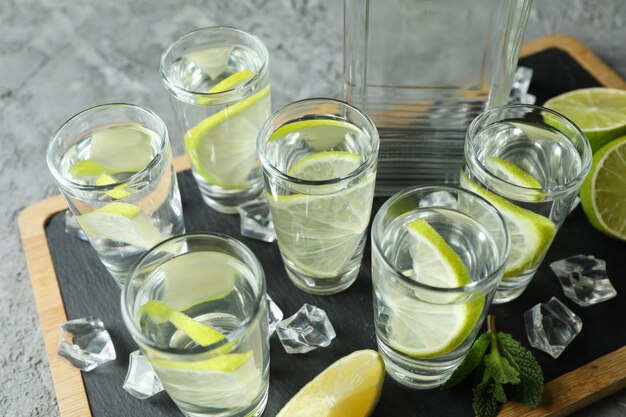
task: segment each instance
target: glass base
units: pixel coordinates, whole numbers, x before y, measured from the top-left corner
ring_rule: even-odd
[[[315,277],[307,275],[295,270],[290,264],[290,262],[283,257],[287,274],[294,285],[305,292],[316,295],[329,295],[336,294],[345,290],[355,282],[360,268],[360,263],[356,265],[346,272],[336,277],[324,278]]]
[[[226,410],[228,411],[221,410],[216,412],[212,411],[201,411],[184,409],[178,402],[177,405],[184,416],[189,417],[260,417],[265,410],[267,404],[269,383],[268,385],[267,383],[265,389],[259,397],[258,400],[248,407],[234,410]]]
[[[236,190],[225,189],[221,187],[206,182],[203,178],[198,176],[194,172],[194,177],[197,183],[202,199],[211,208],[221,213],[228,214],[238,214],[237,207],[249,201],[256,199],[261,194],[263,186],[260,180],[256,182],[248,189]]]
[[[521,275],[515,277],[502,279],[492,302],[494,304],[502,304],[516,299],[525,291],[533,277],[537,269],[538,268],[533,268],[533,269]]]
[[[386,372],[397,382],[409,388],[422,390],[435,388],[443,385],[462,361],[463,355],[455,355],[452,359],[448,354],[444,360],[440,358],[428,359],[422,359],[412,358],[397,352],[388,346],[377,336],[378,350],[384,360]]]

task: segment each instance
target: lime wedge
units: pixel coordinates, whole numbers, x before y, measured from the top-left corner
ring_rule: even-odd
[[[583,183],[580,193],[581,201],[584,211],[592,225],[598,230],[616,239],[626,241],[626,135],[608,143],[604,146],[594,155],[590,172]]]
[[[474,328],[482,313],[485,297],[478,295],[462,300],[463,294],[441,294],[426,290],[416,289],[411,297],[392,288],[383,290],[384,302],[390,306],[390,313],[386,328],[389,344],[395,349],[409,356],[420,358],[435,358],[453,350],[465,340]],[[437,231],[424,220],[420,219],[407,224],[410,252],[413,262],[413,270],[409,276],[413,280],[432,287],[447,288],[461,287],[471,282],[466,266],[458,255],[446,242]]]
[[[126,185],[122,184],[115,187],[111,190],[107,191],[106,194],[117,200],[122,199],[129,197],[131,193],[125,189]],[[114,184],[118,182],[116,179],[105,173],[101,173],[95,180],[95,184],[99,186],[104,186]]]
[[[547,101],[544,106],[560,113],[572,120],[584,133],[590,142],[591,148],[595,152],[614,139],[626,134],[626,91],[617,89],[605,88],[588,88],[576,90],[562,94]]]
[[[187,53],[184,58],[191,62],[202,70],[210,79],[214,79],[220,75],[227,68],[230,55],[233,48],[230,46],[224,46],[222,47],[208,48]]]
[[[226,189],[244,189],[248,187],[247,179],[255,164],[256,156],[256,138],[260,127],[270,113],[270,89],[269,85],[258,92],[232,105],[221,110],[205,119],[185,134],[185,143],[192,167],[199,174],[208,182]]]
[[[141,170],[147,166],[153,159],[151,137],[154,134],[147,129],[139,125],[135,125],[131,127],[117,127],[96,131],[92,135],[89,160],[96,162],[105,167],[107,173],[112,174],[123,172],[136,172]]]
[[[274,197],[267,195],[279,244],[283,255],[305,274],[320,278],[332,278],[340,274],[354,255],[369,222],[372,195],[374,186],[374,173],[353,187],[335,192],[330,189],[328,194],[320,195],[307,195],[299,194]],[[332,178],[335,172],[349,173],[361,165],[361,161],[358,155],[345,152],[324,152],[306,157],[289,172],[292,176],[304,176],[309,180],[325,179]]]
[[[513,278],[527,271],[540,261],[549,247],[556,233],[556,226],[550,219],[518,206],[478,185],[462,172],[461,177],[461,186],[481,196],[494,205],[504,218],[510,233],[511,243],[511,250],[505,266],[504,278]]]
[[[515,164],[500,158],[491,156],[486,159],[486,168],[493,174],[499,178],[514,185],[527,188],[538,189],[542,188],[541,183],[534,177]]]
[[[88,160],[79,160],[69,169],[69,173],[76,179],[83,180],[87,180],[99,176],[104,173],[110,173],[107,168],[100,164],[94,161]]]
[[[379,354],[372,350],[361,350],[344,357],[332,364],[302,388],[283,408],[275,417],[365,417],[371,414],[379,400],[385,373],[384,364]]]
[[[364,134],[356,126],[345,121],[328,119],[309,119],[305,120],[301,120],[283,125],[277,129],[270,135],[269,140],[271,142],[281,139],[290,138],[297,134],[299,139],[306,141],[307,145],[314,150],[327,150],[344,142],[347,134],[358,135]]]
[[[162,240],[162,236],[158,229],[152,224],[149,217],[138,207],[132,204],[117,202],[113,202],[91,212],[77,216],[77,220],[84,232],[92,238],[99,239],[107,239],[139,247],[145,249],[149,249],[157,243]]]

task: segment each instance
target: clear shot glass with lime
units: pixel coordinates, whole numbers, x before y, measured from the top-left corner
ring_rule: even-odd
[[[156,246],[144,255],[133,267],[122,293],[121,306],[124,323],[145,356],[153,366],[168,394],[187,417],[247,417],[260,416],[266,406],[269,382],[269,353],[265,279],[263,269],[254,254],[242,243],[225,235],[202,233],[192,233],[174,237]]]
[[[205,203],[221,213],[237,213],[237,206],[258,196],[263,188],[255,145],[258,132],[271,111],[268,52],[264,44],[256,37],[237,29],[226,27],[209,27],[186,34],[167,48],[162,55],[160,65],[161,76],[168,91],[183,134],[186,151],[190,161],[193,174]]]
[[[309,99],[290,104],[272,115],[265,124],[258,138],[257,148],[263,171],[265,188],[281,253],[289,278],[298,288],[313,294],[333,294],[348,288],[357,277],[361,263],[372,206],[379,140],[377,130],[368,116],[344,102],[327,99]]]
[[[511,235],[511,252],[505,267],[504,276],[493,303],[503,303],[516,299],[526,289],[550,246],[556,233],[571,210],[578,192],[590,168],[592,155],[590,145],[581,130],[568,119],[556,112],[542,107],[522,105],[514,105],[496,108],[480,115],[471,124],[467,132],[464,153],[464,163],[461,175],[461,185],[490,201],[501,213],[505,219]]]
[[[374,218],[371,234],[372,244],[372,273],[375,328],[378,348],[384,360],[387,372],[402,385],[417,389],[428,389],[442,385],[461,362],[475,339],[488,310],[502,276],[510,245],[509,235],[503,218],[493,205],[477,194],[456,187],[428,186],[406,189],[393,196],[383,205]]]
[[[149,249],[157,243],[175,234],[184,233],[184,228],[181,201],[166,126],[156,114],[144,108],[128,104],[108,104],[88,109],[71,118],[55,133],[47,148],[47,165],[72,212],[104,265],[119,285],[123,285],[131,265]]]

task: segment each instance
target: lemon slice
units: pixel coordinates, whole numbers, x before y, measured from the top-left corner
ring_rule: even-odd
[[[208,182],[226,189],[244,189],[248,187],[247,179],[255,164],[256,156],[256,138],[260,127],[270,113],[270,89],[269,85],[254,94],[232,105],[221,110],[205,119],[185,133],[185,142],[192,168]]]
[[[200,68],[210,79],[214,79],[224,72],[228,65],[229,58],[232,51],[232,46],[224,46],[222,47],[209,48],[190,52],[185,54],[184,58]]]
[[[115,187],[111,190],[107,191],[106,194],[117,200],[127,198],[132,194],[125,189],[126,185],[122,184]],[[118,182],[116,179],[105,173],[102,173],[96,178],[95,183],[96,185],[101,186],[111,185]]]
[[[589,220],[594,227],[607,235],[626,242],[626,135],[608,143],[594,155],[590,172],[583,183],[580,193],[582,206]]]
[[[281,139],[290,138],[296,138],[305,141],[309,147],[315,150],[327,150],[344,142],[346,135],[361,135],[364,133],[354,125],[345,121],[328,119],[308,119],[297,121],[283,125],[277,129],[270,135],[269,140],[271,142]]]
[[[560,113],[572,120],[583,132],[589,140],[592,150],[596,151],[612,140],[626,134],[626,91],[617,89],[605,88],[588,88],[576,90],[562,94],[547,101],[544,106]]]
[[[508,227],[511,241],[511,249],[505,267],[504,278],[513,278],[527,271],[540,261],[549,247],[556,233],[556,226],[550,219],[518,206],[478,185],[464,174],[461,174],[461,186],[483,197],[496,207],[503,217]]]
[[[527,188],[538,189],[542,188],[541,183],[534,177],[515,164],[497,157],[490,156],[486,160],[486,168],[493,174],[499,178],[514,185]]]
[[[130,204],[118,202],[113,202],[91,212],[77,216],[77,220],[84,232],[92,238],[101,239],[106,239],[123,243],[145,249],[149,249],[157,243],[162,240],[162,236],[158,229],[152,224],[149,217],[137,206]]]
[[[484,296],[478,295],[463,300],[459,294],[437,294],[425,289],[416,289],[411,297],[392,288],[383,289],[385,302],[390,308],[390,313],[386,328],[389,344],[396,350],[415,358],[435,358],[453,350],[465,340],[474,328],[482,313],[484,305]],[[446,242],[437,231],[424,220],[420,219],[407,224],[410,252],[413,262],[413,268],[410,278],[425,285],[442,288],[454,288],[469,284],[471,280],[466,267],[458,255]]]
[[[379,354],[372,350],[361,350],[344,357],[332,364],[301,389],[283,408],[275,417],[365,417],[370,415],[378,403],[384,379],[384,364]]]
[[[372,195],[374,186],[374,175],[372,174],[353,187],[343,190],[322,195],[307,195],[299,194],[274,197],[267,195],[279,244],[283,255],[304,273],[319,278],[333,278],[345,270],[345,266],[353,257],[369,222]],[[304,176],[310,180],[332,178],[330,171],[350,173],[362,163],[358,155],[344,152],[324,152],[304,159],[289,172],[292,176]]]

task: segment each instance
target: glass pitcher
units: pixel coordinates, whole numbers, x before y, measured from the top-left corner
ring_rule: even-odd
[[[366,112],[374,121],[380,132],[379,168],[376,195],[390,195],[408,186],[428,183],[457,182],[462,159],[465,132],[470,122],[484,110],[506,104],[518,59],[519,50],[531,6],[531,0],[345,0],[344,86],[345,100]]]

